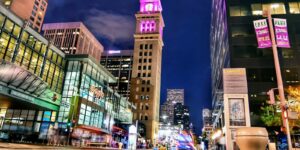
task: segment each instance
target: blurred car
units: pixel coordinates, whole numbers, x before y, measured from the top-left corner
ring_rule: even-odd
[[[193,143],[192,136],[186,132],[183,132],[179,134],[177,138],[176,147],[177,150],[196,150],[196,148],[195,148]]]

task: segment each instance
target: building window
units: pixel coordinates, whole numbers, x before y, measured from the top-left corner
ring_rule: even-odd
[[[143,79],[142,84],[145,84],[145,80],[144,81]]]
[[[146,66],[143,66],[143,70],[146,70]]]
[[[148,44],[145,44],[145,48],[147,51],[148,47]]]
[[[143,73],[143,77],[146,77],[146,73]]]
[[[151,66],[148,66],[148,70],[151,70]]]
[[[152,59],[149,59],[149,63],[153,62],[152,61]]]
[[[142,63],[142,59],[139,59],[139,63]]]
[[[141,77],[141,73],[138,73],[138,77]]]
[[[150,85],[150,80],[147,80],[147,84]]]
[[[300,12],[300,6],[299,8],[300,2],[290,2],[289,5],[289,12],[292,14],[299,14]]]
[[[138,70],[141,70],[141,66],[138,66]]]
[[[37,11],[37,7],[35,6],[32,8],[36,11]]]
[[[141,114],[140,119],[141,120],[143,120],[143,116]]]
[[[152,52],[149,52],[149,56],[152,56]]]
[[[270,4],[252,4],[251,6],[252,10],[252,14],[255,15],[261,15],[264,13],[262,12],[269,9],[270,6],[271,8],[272,14],[286,14],[285,6],[284,3],[272,3]]]
[[[147,103],[145,106],[145,110],[149,110],[149,107]]]
[[[139,56],[142,56],[144,54],[141,52],[140,51]]]
[[[145,90],[145,88],[143,86],[141,91],[144,92]]]
[[[147,61],[147,59],[144,59],[144,63],[148,62]]]
[[[252,11],[252,15],[262,15],[263,13],[262,9],[262,5],[260,4],[252,4],[251,7]]]
[[[148,120],[148,116],[145,116],[145,120]]]
[[[140,50],[143,50],[143,44],[140,44]]]
[[[146,52],[145,51],[144,56],[147,56],[149,54]]]
[[[241,6],[231,6],[230,9],[230,16],[247,16],[251,15],[249,8]]]
[[[147,92],[150,92],[150,88],[148,86],[147,88]]]
[[[270,4],[263,4],[263,11],[270,9],[268,8],[271,7],[272,14],[286,14],[286,11],[284,3],[272,3]]]
[[[32,17],[35,17],[36,16],[36,12],[34,11],[32,11]]]
[[[149,47],[150,50],[154,49],[153,48],[153,44],[150,44]]]
[[[42,5],[45,6],[46,6],[46,2],[44,1],[42,1]]]
[[[151,77],[151,73],[148,73],[148,77]]]

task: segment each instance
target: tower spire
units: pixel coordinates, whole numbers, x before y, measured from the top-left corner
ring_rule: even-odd
[[[163,11],[162,10],[161,0],[160,2],[160,0],[140,0],[140,12],[143,13],[159,12]]]

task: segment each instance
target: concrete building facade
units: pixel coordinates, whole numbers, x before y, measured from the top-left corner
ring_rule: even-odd
[[[154,141],[158,132],[159,118],[160,96],[161,72],[162,49],[163,45],[163,33],[164,23],[162,15],[162,8],[160,0],[140,0],[140,11],[136,15],[136,29],[134,37],[135,38],[134,49],[134,56],[132,76],[132,84],[136,81],[142,80],[139,84],[135,83],[135,86],[131,86],[131,94],[130,99],[138,108],[134,113],[134,120],[137,120],[142,123],[146,125],[146,139]],[[139,109],[144,107],[142,107],[145,103],[148,104],[148,110]],[[139,116],[145,116],[147,113],[148,117],[143,118]]]
[[[18,16],[22,19],[28,21],[29,25],[35,30],[39,32],[40,32],[43,24],[48,4],[48,0],[0,0],[0,4],[1,3],[8,8]]]
[[[48,39],[53,42],[53,44],[60,48],[62,50],[67,54],[88,54],[95,58],[99,63],[101,58],[101,53],[102,53],[104,49],[102,45],[87,28],[82,22],[68,22],[66,23],[56,23],[44,24],[43,28],[44,34],[44,36]]]

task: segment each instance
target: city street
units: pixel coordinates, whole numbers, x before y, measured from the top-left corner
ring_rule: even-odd
[[[90,148],[86,147],[82,148],[75,147],[71,147],[67,146],[68,147],[61,147],[63,146],[58,147],[42,145],[23,144],[13,143],[6,143],[0,142],[0,150],[11,149],[23,149],[21,150],[28,149],[36,149],[53,150],[63,149],[67,150],[76,149],[86,150],[84,149],[89,150],[93,149],[102,150],[117,150],[117,148],[102,148],[88,147]]]
[[[0,149],[28,149],[51,150],[70,149],[129,150],[281,150],[300,150],[300,0],[278,0],[274,1],[248,0],[194,0],[184,1],[152,0],[0,0]]]

